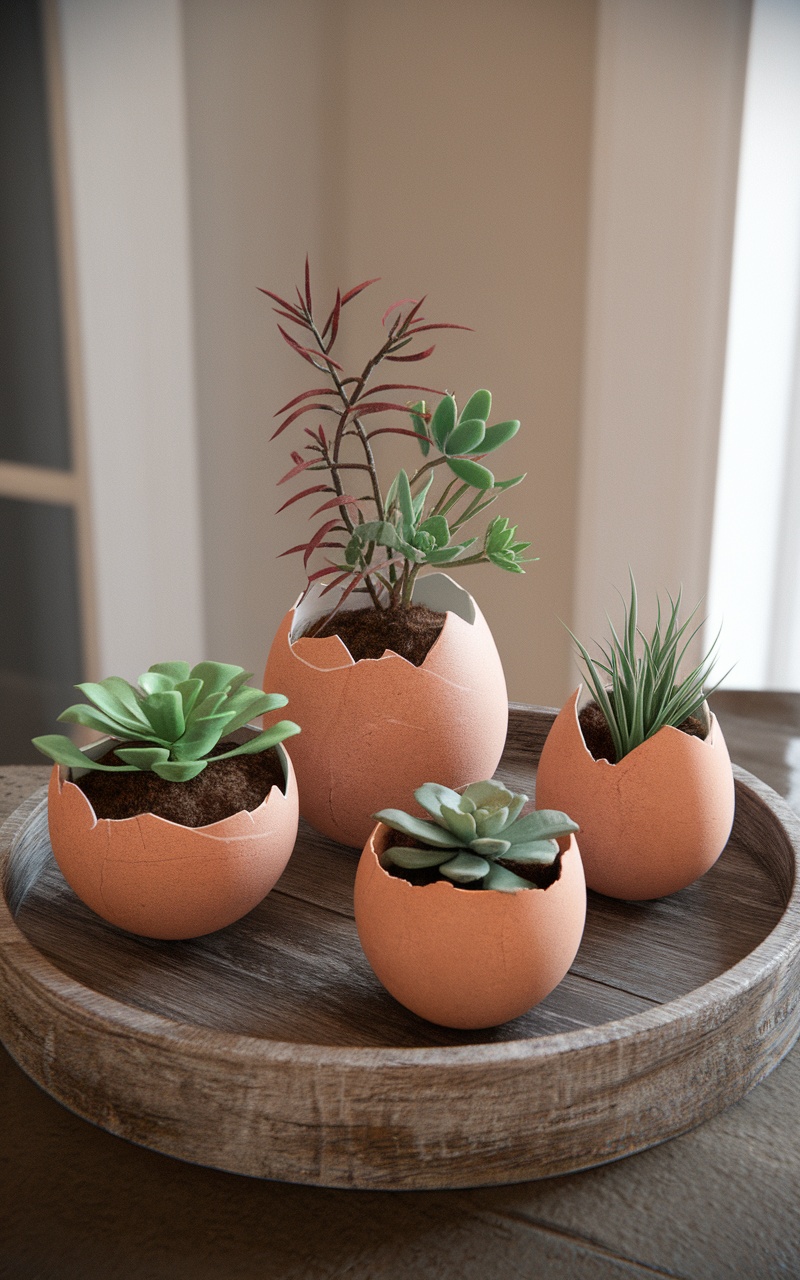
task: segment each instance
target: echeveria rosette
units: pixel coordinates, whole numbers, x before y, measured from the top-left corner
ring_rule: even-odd
[[[151,771],[167,781],[185,782],[205,770],[211,752],[218,742],[260,715],[288,704],[285,695],[264,693],[245,684],[252,674],[237,666],[207,661],[190,668],[187,662],[154,663],[139,679],[137,687],[119,677],[110,677],[98,683],[88,682],[75,686],[92,705],[74,704],[58,716],[59,721],[78,724],[125,742],[144,745],[119,747],[115,753],[125,764],[108,765],[95,762],[64,735],[46,735],[33,739],[33,745],[55,762],[69,767],[118,772]],[[249,740],[213,757],[214,761],[264,751],[301,731],[296,723],[284,719]]]
[[[516,874],[506,863],[545,868],[552,866],[559,852],[558,839],[578,831],[578,825],[561,811],[541,810],[519,817],[529,798],[523,794],[515,794],[491,779],[471,784],[460,793],[438,783],[425,783],[415,791],[416,801],[433,819],[428,821],[395,809],[387,809],[374,814],[375,818],[390,828],[414,839],[422,848],[390,844],[381,855],[382,864],[412,871],[437,869],[442,876],[457,885],[511,892],[534,887],[530,881]]]
[[[697,605],[683,624],[679,624],[681,591],[674,600],[669,596],[669,613],[664,627],[661,603],[657,597],[657,619],[651,637],[645,636],[638,625],[638,597],[634,576],[630,572],[630,601],[625,608],[621,638],[609,620],[612,639],[607,648],[599,646],[601,658],[592,658],[582,643],[570,632],[584,664],[588,683],[609,727],[618,761],[666,725],[677,726],[699,711],[708,695],[720,685],[721,679],[708,689],[704,687],[716,659],[716,639],[698,665],[682,678],[678,678],[679,667],[702,622],[686,634],[697,610]]]

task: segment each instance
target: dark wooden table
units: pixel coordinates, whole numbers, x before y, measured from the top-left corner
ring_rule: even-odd
[[[258,1181],[185,1164],[132,1145],[76,1118],[32,1083],[0,1048],[0,1277],[16,1280],[80,1280],[94,1276],[160,1280],[307,1278],[501,1280],[534,1277],[621,1277],[747,1278],[800,1277],[800,1047],[795,1047],[774,1073],[741,1102],[689,1134],[638,1155],[588,1172],[514,1186],[456,1192],[367,1192],[333,1191]],[[735,761],[768,783],[800,811],[800,694],[728,692],[712,699]],[[47,767],[0,768],[0,820],[47,779]]]

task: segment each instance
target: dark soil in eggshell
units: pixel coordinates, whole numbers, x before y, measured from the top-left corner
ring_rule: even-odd
[[[317,631],[312,628],[308,634],[317,639],[338,634],[355,661],[366,659],[379,659],[388,648],[416,666],[421,666],[442,630],[446,616],[423,605],[413,605],[408,608],[377,610],[372,607],[337,613]]]
[[[209,763],[201,773],[186,782],[167,781],[150,771],[125,772],[120,774],[91,771],[76,782],[88,797],[98,818],[125,819],[149,812],[183,826],[195,828],[217,822],[237,812],[257,810],[274,784],[285,793],[285,781],[279,755],[275,747],[262,752]],[[122,764],[112,748],[98,760],[105,764]],[[231,749],[232,742],[217,744],[210,754],[212,758]]]
[[[584,706],[579,713],[578,719],[586,745],[595,760],[604,759],[613,764],[618,762],[612,738],[604,713],[594,700]],[[698,717],[690,716],[679,725],[678,729],[688,735],[706,739],[706,726]]]

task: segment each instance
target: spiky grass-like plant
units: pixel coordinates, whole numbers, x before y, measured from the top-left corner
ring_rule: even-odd
[[[443,877],[460,886],[511,892],[532,888],[532,882],[516,874],[512,867],[551,867],[560,851],[556,840],[579,830],[577,824],[561,811],[541,810],[519,817],[528,797],[510,792],[501,784],[490,779],[468,785],[461,794],[439,783],[425,783],[414,792],[416,800],[433,820],[428,821],[395,809],[383,810],[373,816],[392,829],[414,839],[418,846],[394,845],[387,847],[381,857],[382,864],[412,871],[437,869]]]
[[[245,684],[252,674],[234,665],[206,661],[191,668],[185,661],[153,664],[134,686],[120,677],[110,677],[98,683],[88,682],[76,686],[92,705],[74,704],[57,717],[62,722],[76,723],[133,745],[117,748],[116,754],[125,764],[107,765],[94,761],[63,735],[45,735],[32,740],[37,749],[60,765],[114,772],[151,771],[166,781],[185,782],[201,773],[208,765],[211,752],[221,740],[264,713],[287,704],[283,694],[266,694]],[[247,741],[213,757],[216,761],[240,755],[262,752],[300,731],[298,724],[283,720]]]
[[[689,646],[703,625],[701,621],[686,635],[699,604],[682,625],[679,621],[681,590],[675,600],[669,595],[669,610],[664,624],[661,602],[657,597],[657,619],[651,638],[647,638],[638,625],[638,596],[634,577],[630,572],[630,601],[624,608],[624,622],[621,638],[608,618],[612,638],[607,648],[598,645],[602,658],[592,658],[583,644],[570,632],[580,654],[593,695],[608,724],[618,761],[666,725],[678,726],[700,709],[706,698],[722,681],[718,681],[707,691],[704,686],[716,660],[717,636],[700,663],[681,679],[677,673]]]

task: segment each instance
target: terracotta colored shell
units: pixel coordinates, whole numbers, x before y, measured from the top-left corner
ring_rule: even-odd
[[[362,948],[377,977],[395,999],[418,1015],[438,1024],[461,1029],[477,1029],[496,1025],[521,1015],[543,999],[564,978],[580,946],[586,914],[586,889],[580,855],[574,837],[562,842],[562,870],[559,880],[545,890],[533,889],[513,893],[460,889],[444,881],[421,887],[389,874],[381,867],[378,854],[386,847],[389,830],[380,823],[371,834],[359,862],[355,885],[355,917]]]
[[[289,747],[298,779],[301,815],[319,831],[347,845],[362,848],[374,824],[373,813],[384,807],[414,808],[413,791],[432,778],[454,788],[494,775],[503,750],[508,722],[507,692],[501,662],[488,625],[471,597],[443,574],[419,579],[427,594],[425,602],[434,607],[438,582],[442,582],[443,600],[463,605],[457,597],[465,598],[475,619],[471,623],[443,603],[438,607],[448,610],[442,632],[420,668],[389,650],[380,659],[355,662],[339,637],[290,640],[296,618],[294,609],[287,613],[279,627],[267,661],[263,688],[280,690],[290,699],[286,711],[303,729]]]
[[[245,915],[270,891],[287,864],[296,839],[298,822],[297,787],[291,763],[282,748],[287,777],[285,794],[275,785],[257,810],[240,812],[205,827],[188,828],[149,813],[126,819],[97,819],[90,801],[79,787],[67,780],[64,767],[53,766],[48,795],[49,832],[55,859],[70,887],[96,913],[113,924],[137,934],[162,940],[196,937],[220,929]]]
[[[545,742],[537,772],[536,807],[563,809],[579,824],[581,850],[588,888],[612,897],[634,900],[657,898],[686,887],[712,867],[726,845],[734,817],[734,784],[728,751],[716,718],[711,714],[709,732],[704,741],[667,725],[616,764],[594,759],[585,744],[578,720],[579,687],[558,715]]]

